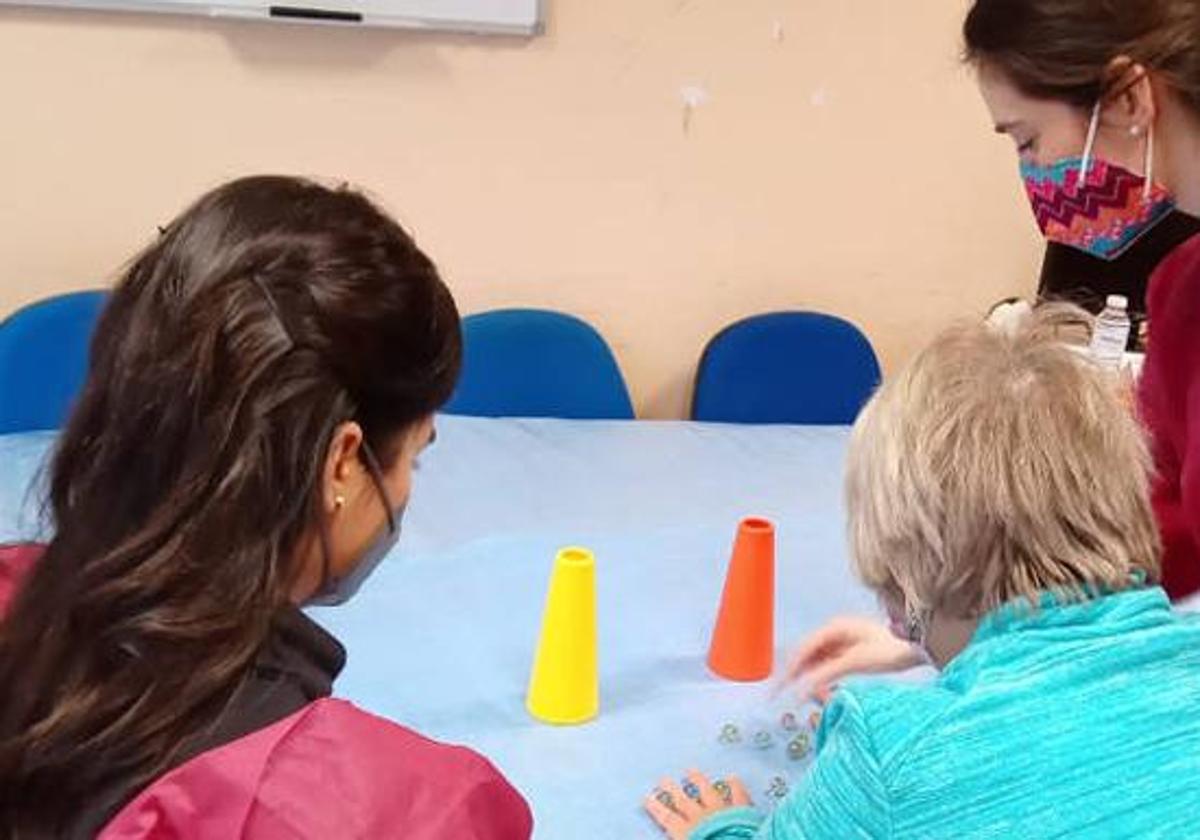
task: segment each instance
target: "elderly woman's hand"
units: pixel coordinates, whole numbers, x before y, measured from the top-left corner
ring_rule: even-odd
[[[752,802],[742,782],[736,777],[730,776],[722,791],[699,771],[693,770],[686,773],[690,789],[687,793],[675,780],[665,779],[661,781],[657,792],[644,801],[644,807],[658,825],[671,840],[687,840],[692,831],[713,815],[730,808],[750,806]]]
[[[871,619],[852,617],[842,617],[832,620],[802,643],[790,660],[784,675],[785,684],[798,683],[803,694],[822,703],[827,701],[834,687],[843,677],[860,673],[884,673],[903,670],[922,664],[926,659],[917,646],[899,638],[886,626]]]

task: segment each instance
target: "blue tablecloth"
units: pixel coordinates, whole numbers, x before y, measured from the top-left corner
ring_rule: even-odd
[[[338,694],[438,739],[470,745],[490,757],[527,797],[534,809],[539,840],[655,837],[655,833],[638,802],[660,777],[694,765],[713,774],[740,773],[760,801],[773,776],[797,779],[807,764],[788,760],[776,722],[787,701],[771,700],[769,684],[739,685],[716,680],[705,668],[704,658],[736,525],[746,515],[766,515],[778,524],[778,652],[837,612],[875,612],[874,602],[850,575],[846,554],[841,486],[847,430],[839,428],[709,426],[683,423],[613,423],[445,418],[439,422],[439,443],[424,456],[400,545],[352,603],[312,612],[347,645],[350,663],[337,685]],[[581,727],[555,728],[531,720],[522,704],[555,549],[575,543],[595,550],[598,568],[602,709],[599,719]],[[25,491],[53,440],[50,434],[0,437],[0,541],[37,535],[37,497]],[[776,742],[767,750],[717,742],[723,724],[772,731]]]

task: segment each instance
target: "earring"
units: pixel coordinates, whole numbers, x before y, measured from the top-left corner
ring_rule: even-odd
[[[1141,136],[1142,132],[1142,127],[1136,124],[1130,127],[1130,133],[1132,137],[1137,137]]]
[[[335,510],[340,510],[344,507],[345,503],[345,496],[339,494],[334,497],[334,502]]]

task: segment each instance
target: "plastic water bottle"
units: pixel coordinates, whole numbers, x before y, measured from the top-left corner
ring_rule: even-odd
[[[1128,312],[1128,301],[1125,296],[1113,295],[1107,298],[1106,307],[1097,318],[1095,323],[1090,350],[1093,359],[1105,369],[1114,370],[1120,369],[1128,343],[1132,327]]]

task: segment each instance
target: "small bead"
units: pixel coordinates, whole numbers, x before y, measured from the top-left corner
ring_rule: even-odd
[[[780,724],[782,729],[789,732],[797,730],[800,727],[796,715],[791,712],[786,712],[781,716]]]
[[[787,782],[782,777],[776,776],[772,780],[766,793],[769,798],[777,800],[783,799],[787,795],[788,789]]]
[[[821,710],[815,710],[810,713],[808,720],[809,727],[814,731],[818,730],[822,717]]]
[[[811,740],[809,735],[805,732],[801,732],[794,737],[789,743],[787,747],[787,752],[790,759],[794,760],[798,760],[802,759],[808,755],[811,749]]]
[[[700,801],[700,790],[697,785],[689,780],[685,780],[682,785],[682,790],[687,797],[698,802]]]
[[[663,805],[669,808],[674,808],[674,801],[672,796],[668,791],[660,790],[655,795],[656,800]]]
[[[738,727],[732,724],[725,724],[720,731],[719,738],[720,743],[727,744],[734,744],[741,742],[741,735]]]
[[[728,782],[724,780],[716,780],[713,784],[713,786],[716,791],[722,798],[726,804],[730,804],[732,800],[732,791]]]
[[[756,732],[753,739],[754,746],[759,749],[767,749],[771,747],[773,742],[773,739],[770,733],[764,730]]]

